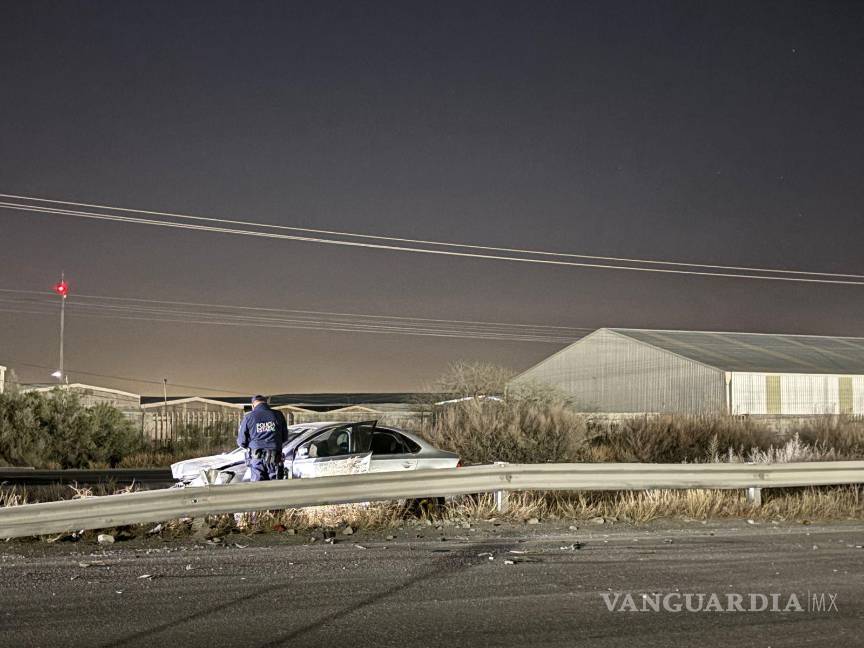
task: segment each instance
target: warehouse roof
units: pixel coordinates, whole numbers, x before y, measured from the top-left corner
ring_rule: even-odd
[[[864,338],[801,335],[626,329],[615,328],[607,330],[725,371],[816,374],[843,374],[864,375]]]

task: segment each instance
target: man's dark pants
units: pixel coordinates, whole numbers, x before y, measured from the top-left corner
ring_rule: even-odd
[[[263,459],[253,458],[250,463],[250,470],[251,472],[250,481],[264,481],[281,479],[283,466],[280,463],[266,464]]]

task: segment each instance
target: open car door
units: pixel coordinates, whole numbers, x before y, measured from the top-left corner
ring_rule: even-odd
[[[290,469],[292,478],[309,478],[335,475],[358,474],[369,472],[371,453],[368,449],[359,446],[359,426],[374,426],[376,421],[358,423],[348,423],[323,430],[296,448]]]

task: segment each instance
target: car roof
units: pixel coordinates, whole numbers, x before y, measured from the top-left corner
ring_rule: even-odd
[[[289,441],[289,445],[295,447],[307,441],[310,437],[327,428],[344,427],[363,425],[370,425],[378,427],[378,420],[367,420],[365,421],[339,421],[304,423],[296,424],[289,426],[289,430],[293,428],[298,430],[300,434]],[[420,446],[423,451],[444,452],[421,437],[396,426],[385,425],[378,429],[395,431],[407,437]]]
[[[297,429],[310,429],[308,430],[317,429],[338,425],[340,424],[340,422],[334,421],[315,421],[317,422],[296,423],[288,426],[289,431]]]

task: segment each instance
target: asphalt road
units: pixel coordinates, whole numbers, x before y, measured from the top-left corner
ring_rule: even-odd
[[[107,552],[93,544],[8,543],[0,546],[0,645],[7,647],[220,646],[268,647],[341,646],[697,646],[864,646],[864,525],[848,523],[821,526],[750,524],[744,521],[713,525],[679,523],[676,528],[600,526],[570,531],[564,526],[404,528],[391,541],[380,535],[338,536],[335,544],[309,543],[309,536],[231,536],[219,545],[151,541],[115,545]],[[737,612],[608,611],[602,593],[632,592],[638,603],[643,592],[728,594],[779,593],[782,606],[796,593],[802,606],[810,607],[807,592],[832,593],[837,607],[829,611]]]

